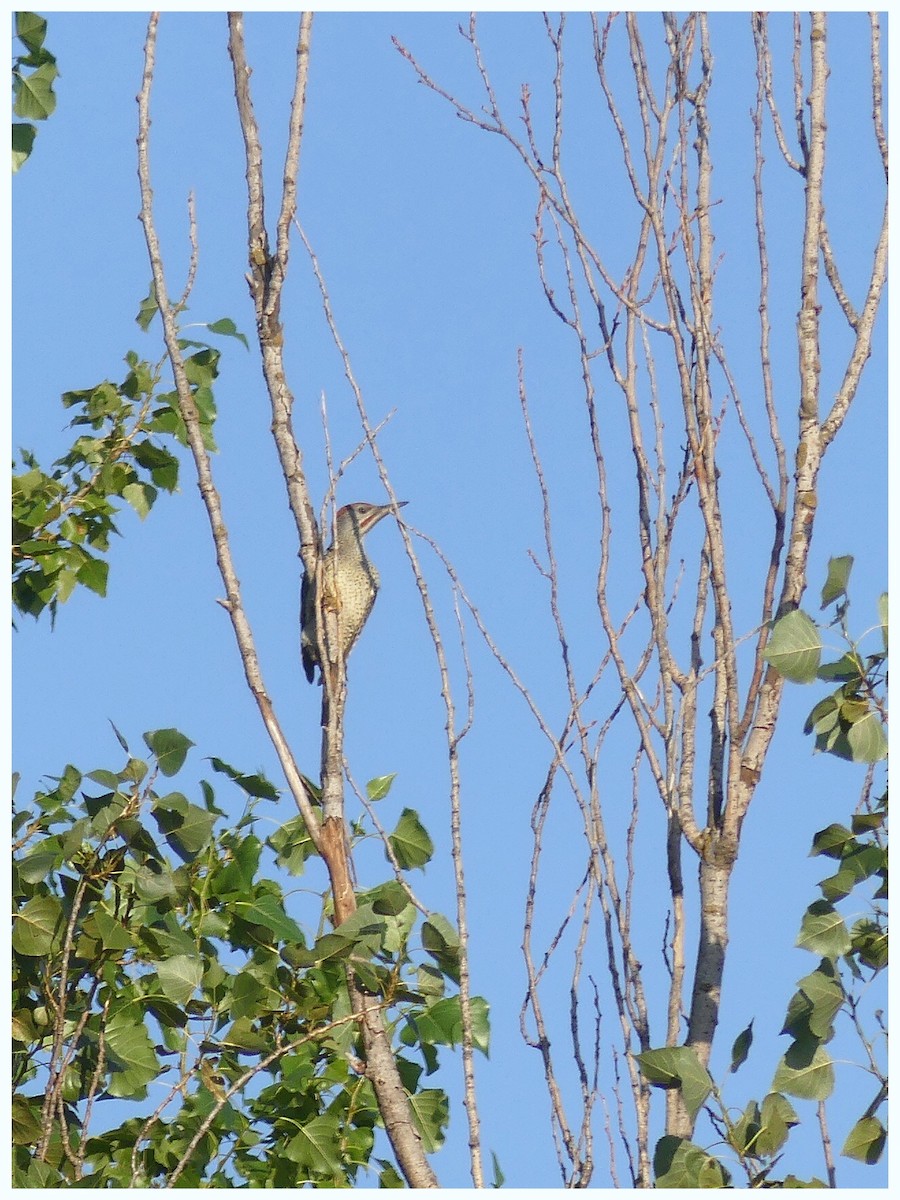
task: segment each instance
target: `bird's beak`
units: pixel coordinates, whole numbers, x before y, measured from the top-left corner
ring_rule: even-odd
[[[396,502],[396,506],[392,504],[387,504],[375,507],[367,516],[360,521],[360,532],[364,534],[370,530],[386,516],[396,513],[396,509],[402,507],[408,503],[407,501]]]

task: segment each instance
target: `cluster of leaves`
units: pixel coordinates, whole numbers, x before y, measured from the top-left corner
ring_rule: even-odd
[[[160,371],[130,351],[126,357],[128,373],[120,385],[107,380],[92,387],[63,394],[62,404],[76,413],[69,425],[90,430],[79,435],[69,450],[46,473],[29,451],[20,451],[23,468],[14,473],[12,491],[13,542],[12,551],[13,604],[20,612],[37,617],[47,608],[54,619],[59,604],[67,600],[78,584],[102,595],[106,593],[109,565],[105,557],[112,535],[118,533],[114,519],[123,500],[145,518],[161,491],[173,492],[178,482],[178,460],[166,443],[188,444],[176,391],[156,392]],[[212,384],[218,373],[220,351],[207,343],[183,340],[181,346],[195,351],[184,360],[207,448],[214,449],[213,429],[216,413]],[[207,327],[213,332],[232,332],[219,322]],[[138,321],[143,324],[148,304],[145,300]]]
[[[329,933],[325,902],[310,933],[288,912],[282,887],[259,873],[264,853],[296,874],[302,872],[312,844],[301,820],[294,818],[263,841],[257,833],[256,806],[278,797],[264,776],[243,774],[216,758],[211,767],[244,795],[244,813],[227,828],[211,782],[200,780],[201,803],[156,786],[180,772],[192,743],[175,729],[145,733],[149,761],[134,757],[120,736],[127,758],[122,770],[81,773],[71,766],[15,814],[13,875],[14,1185],[28,1187],[89,1186],[349,1186],[366,1169],[376,1171],[382,1186],[402,1185],[393,1162],[376,1154],[380,1119],[373,1089],[362,1071],[358,1032],[347,990],[348,969],[389,1017],[398,1045],[398,1062],[425,1145],[431,1151],[442,1144],[449,1109],[444,1092],[420,1084],[438,1066],[438,1046],[460,1040],[459,996],[447,993],[458,972],[458,941],[451,924],[437,914],[420,924],[415,948],[416,912],[404,888],[394,881],[362,894],[357,917]],[[406,813],[394,835],[394,846],[423,846]],[[476,1002],[476,1042],[487,1049],[487,1010]]]
[[[37,131],[33,121],[47,119],[55,109],[57,101],[52,87],[58,75],[55,57],[44,47],[47,25],[44,19],[32,12],[17,12],[16,17],[16,36],[27,52],[14,58],[12,69],[13,111],[15,116],[24,119],[12,122],[12,170],[16,173],[31,154]]]
[[[841,1012],[852,1020],[866,1053],[866,1068],[874,1080],[874,1097],[849,1132],[841,1152],[846,1156],[872,1165],[882,1157],[887,1134],[878,1114],[887,1099],[887,1078],[878,1063],[874,1042],[862,1027],[855,985],[865,985],[888,965],[888,928],[884,902],[887,896],[887,792],[852,815],[849,826],[833,824],[815,834],[810,854],[835,859],[838,869],[819,883],[821,895],[805,912],[796,944],[819,956],[819,965],[797,983],[782,1030],[792,1041],[776,1068],[769,1092],[761,1101],[751,1100],[740,1113],[729,1109],[717,1085],[689,1046],[655,1048],[637,1056],[642,1073],[651,1085],[679,1089],[692,1120],[706,1104],[713,1124],[746,1173],[751,1187],[826,1187],[818,1177],[803,1182],[791,1174],[777,1181],[771,1174],[792,1130],[800,1119],[789,1097],[824,1103],[835,1087],[835,1064],[826,1047],[834,1035],[834,1021]],[[837,661],[821,665],[822,631],[799,609],[775,622],[768,648],[767,659],[789,679],[800,682],[839,681],[837,691],[814,707],[804,730],[816,736],[816,749],[866,764],[887,757],[885,701],[887,650],[887,596],[881,598],[879,620],[882,649],[864,656],[847,631],[847,589],[852,557],[831,559],[821,606],[838,605],[831,627],[839,626],[848,650]],[[662,1187],[728,1187],[732,1174],[719,1156],[694,1142],[668,1135],[658,1142],[654,1158],[655,1183]],[[870,880],[877,884],[866,914],[848,927],[837,906]],[[734,1041],[730,1071],[735,1072],[747,1059],[753,1036],[753,1021]]]
[[[853,562],[852,555],[830,559],[827,578],[821,594],[821,610],[835,605],[835,615],[827,628],[837,628],[846,648],[837,660],[822,663],[823,631],[802,608],[788,612],[775,622],[767,645],[766,658],[789,681],[806,684],[819,680],[839,684],[833,692],[815,705],[806,721],[804,732],[815,734],[816,748],[853,762],[872,763],[880,761],[886,756],[885,711],[881,696],[884,690],[888,645],[888,597],[883,593],[878,602],[878,621],[882,644],[875,653],[863,654],[858,643],[850,637],[847,627],[849,603],[847,589]]]

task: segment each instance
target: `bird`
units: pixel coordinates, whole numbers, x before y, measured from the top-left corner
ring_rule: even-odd
[[[380,583],[378,571],[366,555],[363,539],[380,520],[396,509],[393,504],[378,505],[365,502],[354,502],[340,508],[336,514],[334,538],[323,556],[321,568],[324,607],[336,613],[342,657],[345,661],[371,612]],[[305,571],[301,589],[301,654],[304,670],[309,683],[313,682],[316,665],[320,667],[319,682],[323,680],[317,626],[318,607],[315,581]],[[403,507],[408,501],[401,501],[395,507]]]

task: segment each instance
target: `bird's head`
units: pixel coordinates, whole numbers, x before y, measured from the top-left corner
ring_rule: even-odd
[[[355,531],[361,537],[368,533],[383,517],[396,510],[393,504],[377,505],[366,502],[354,502],[339,508],[336,519],[336,524],[338,540],[343,533],[351,534]],[[396,503],[396,508],[402,507],[409,502],[404,501]]]

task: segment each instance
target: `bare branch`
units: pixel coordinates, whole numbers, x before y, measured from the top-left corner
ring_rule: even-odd
[[[820,454],[824,452],[842,426],[856,393],[865,364],[870,355],[876,320],[887,278],[888,250],[888,224],[889,208],[886,200],[878,243],[875,251],[873,267],[865,303],[854,328],[856,333],[855,343],[842,381],[832,406],[820,429]]]
[[[817,1107],[817,1113],[829,1188],[837,1188],[835,1165],[830,1135],[828,1127],[826,1106],[824,1100],[819,1100]]]
[[[781,120],[780,113],[774,95],[771,53],[768,40],[768,14],[764,12],[754,12],[751,16],[751,21],[758,62],[758,81],[770,113],[777,142],[783,157],[788,166],[800,174],[804,173],[802,163],[795,159],[789,149]],[[803,132],[802,119],[800,128]]]
[[[149,158],[150,96],[154,70],[158,16],[157,12],[149,19],[142,84],[138,99],[139,109],[138,158],[141,193],[141,216],[165,338],[189,445],[196,468],[201,496],[208,516],[219,569],[226,592],[228,613],[235,635],[246,679],[278,757],[293,797],[306,823],[311,838],[318,849],[320,840],[318,818],[264,685],[251,629],[243,607],[239,583],[232,556],[220,498],[214,484],[209,455],[203,441],[199,415],[185,369],[174,309],[169,301],[159,242],[153,219]]]
[[[883,83],[881,63],[881,31],[879,15],[876,11],[869,14],[871,29],[871,55],[873,106],[873,121],[876,139],[883,165],[885,181],[888,182],[888,145],[883,122]]]
[[[289,246],[289,224],[294,214],[300,142],[302,132],[312,13],[302,13],[297,50],[297,63],[275,257],[270,256],[265,220],[262,157],[258,128],[249,89],[250,70],[245,57],[242,13],[229,13],[229,51],[233,64],[237,107],[245,145],[248,198],[249,285],[255,308],[264,376],[272,410],[272,429],[285,481],[291,510],[297,527],[302,561],[307,571],[314,577],[321,547],[312,504],[307,488],[302,456],[294,436],[292,416],[294,398],[287,382],[283,358],[283,332],[280,322],[280,301],[287,270]]]

